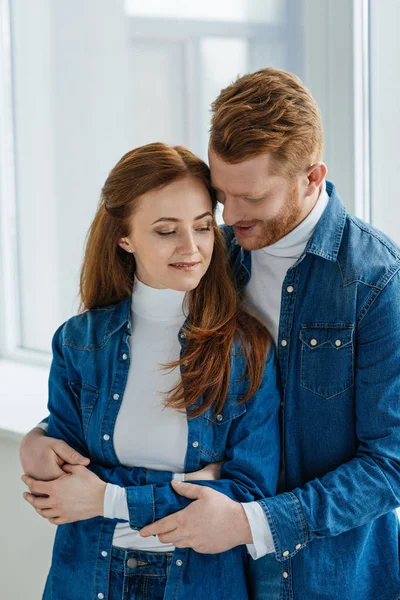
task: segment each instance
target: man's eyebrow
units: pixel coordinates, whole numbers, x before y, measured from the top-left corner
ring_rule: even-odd
[[[162,217],[151,224],[155,224],[159,222],[181,222],[181,219],[169,217]],[[207,216],[213,216],[211,212],[209,211],[208,211],[194,218],[194,222],[195,221],[199,220]]]

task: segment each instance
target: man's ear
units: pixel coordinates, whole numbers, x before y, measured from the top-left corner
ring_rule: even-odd
[[[324,162],[317,162],[309,167],[307,174],[308,183],[307,185],[306,196],[311,196],[319,187],[326,176],[327,172],[327,168]]]

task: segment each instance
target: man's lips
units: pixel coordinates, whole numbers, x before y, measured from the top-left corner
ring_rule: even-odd
[[[234,231],[242,235],[245,235],[253,231],[256,226],[256,224],[254,224],[246,226],[240,226],[236,224],[235,226],[234,224]]]

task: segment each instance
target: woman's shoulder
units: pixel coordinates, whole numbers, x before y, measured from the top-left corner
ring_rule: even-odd
[[[56,331],[60,333],[62,346],[66,346],[80,350],[84,350],[91,351],[100,349],[106,345],[111,336],[125,324],[127,327],[130,322],[130,298],[126,298],[115,304],[99,308],[95,308],[87,310],[70,318]]]

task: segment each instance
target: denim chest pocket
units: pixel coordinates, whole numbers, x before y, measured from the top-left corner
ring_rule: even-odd
[[[208,409],[201,417],[203,421],[202,441],[201,448],[203,454],[209,459],[216,461],[223,459],[225,455],[225,450],[227,445],[229,432],[233,422],[237,419],[243,416],[246,412],[246,408],[245,404],[238,404],[244,396],[238,395],[229,395],[228,399],[224,407],[220,413],[216,414],[214,409]]]
[[[354,325],[323,325],[319,326],[315,324],[311,326],[303,325],[300,332],[301,348],[301,386],[306,389],[326,399],[332,398],[342,393],[354,385],[354,345],[353,341],[354,331]]]
[[[90,419],[95,405],[99,396],[99,390],[89,384],[81,382],[71,382],[70,387],[75,398],[81,415],[82,422],[85,439],[87,438],[87,433]]]

